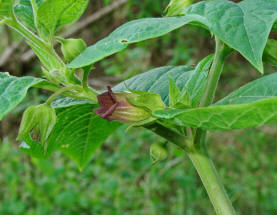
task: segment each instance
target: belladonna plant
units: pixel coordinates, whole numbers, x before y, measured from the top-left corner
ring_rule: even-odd
[[[277,73],[266,75],[241,87],[217,102],[213,100],[225,61],[232,52],[238,52],[261,74],[265,73],[263,63],[277,65],[277,43],[274,38],[268,39],[271,32],[276,31],[277,0],[244,0],[239,3],[225,0],[202,1],[191,5],[192,1],[172,0],[167,10],[168,16],[157,18],[144,18],[131,21],[119,27],[108,36],[89,47],[80,39],[56,37],[56,32],[59,28],[72,23],[79,19],[87,7],[88,0],[0,0],[0,16],[1,22],[22,35],[41,61],[41,77],[19,77],[11,76],[7,73],[0,73],[0,120],[22,101],[30,87],[34,87],[54,92],[44,104],[29,107],[23,115],[18,137],[21,142],[20,150],[35,158],[46,159],[55,151],[60,150],[73,159],[82,170],[89,161],[94,153],[111,133],[124,124],[143,127],[152,131],[183,150],[191,160],[200,177],[217,214],[222,215],[235,215],[235,211],[207,151],[206,134],[215,130],[245,129],[277,121]],[[215,43],[214,52],[200,61],[195,67],[183,65],[159,67],[133,77],[102,93],[88,86],[87,82],[89,73],[95,63],[111,55],[124,50],[131,44],[150,39],[160,37],[185,25],[195,25],[210,32]],[[154,143],[149,147],[152,159],[157,162],[166,158],[167,153],[162,143]],[[57,52],[54,46],[55,41],[60,41],[61,52]]]

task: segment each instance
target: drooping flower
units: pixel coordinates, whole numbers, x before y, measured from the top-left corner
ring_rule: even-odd
[[[94,112],[101,117],[105,119],[110,121],[115,120],[124,123],[135,123],[139,122],[144,121],[151,118],[151,113],[144,108],[133,105],[130,101],[130,100],[134,99],[139,96],[141,96],[135,93],[129,93],[125,92],[115,93],[112,91],[111,87],[108,87],[108,91],[102,94],[98,95],[98,102],[101,107],[102,108],[96,109],[95,108]]]

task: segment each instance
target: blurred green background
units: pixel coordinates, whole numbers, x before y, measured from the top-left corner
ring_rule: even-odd
[[[76,215],[139,215],[143,214],[156,215],[190,215],[215,214],[198,177],[191,163],[180,149],[171,145],[167,144],[169,155],[168,159],[160,163],[153,165],[149,155],[149,148],[151,143],[164,140],[143,129],[134,128],[126,132],[126,127],[122,127],[105,142],[82,172],[79,171],[76,164],[61,153],[56,153],[48,160],[39,160],[31,158],[18,150],[19,143],[14,141],[16,136],[22,112],[29,104],[37,104],[45,100],[48,93],[32,89],[23,103],[19,106],[1,122],[0,139],[0,215]],[[277,215],[277,123],[242,131],[210,132],[208,136],[208,147],[238,214],[265,215]],[[91,73],[90,84],[98,89],[103,89],[109,84],[115,84],[136,74],[144,72],[154,67],[161,66],[168,64],[172,65],[195,64],[201,59],[213,51],[213,38],[206,30],[191,26],[187,26],[163,37],[133,45],[126,50],[101,62],[96,64],[96,70]],[[85,39],[88,44],[92,44],[108,34],[117,27],[125,22],[136,18],[161,16],[169,0],[131,0],[105,15],[73,36]],[[40,76],[39,62],[35,59],[23,60],[28,50],[21,37],[1,26],[0,35],[3,39],[0,43],[0,53],[2,57],[6,50],[16,45],[13,53],[3,64],[0,57],[1,72],[9,72],[14,75],[20,76],[27,75]],[[221,98],[239,86],[260,77],[259,73],[238,54],[234,53],[229,58],[220,81],[216,99]],[[91,0],[87,11],[81,21],[111,5],[118,0]],[[274,72],[275,68],[265,65],[265,75]]]

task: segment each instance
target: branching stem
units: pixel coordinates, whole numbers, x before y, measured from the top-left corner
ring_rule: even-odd
[[[184,137],[170,130],[159,125],[152,125],[151,130],[183,149],[191,160],[199,175],[217,214],[218,215],[235,215],[236,213],[228,196],[220,179],[212,161],[209,156],[205,146],[206,131],[201,129],[194,130],[193,138]],[[212,104],[215,93],[217,86],[223,67],[225,58],[230,54],[231,49],[227,48],[216,36],[216,48],[214,60],[207,79],[207,83],[204,94],[201,101],[200,106],[204,107]]]

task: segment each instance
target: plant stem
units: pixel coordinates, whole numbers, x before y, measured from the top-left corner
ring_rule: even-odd
[[[187,153],[195,167],[206,189],[210,199],[218,215],[235,215],[236,213],[222,183],[215,168],[213,163],[208,154],[205,143],[206,135],[206,130],[205,130],[199,128],[195,130],[194,141]],[[200,107],[208,106],[212,104],[218,83],[221,74],[223,69],[225,58],[231,53],[231,49],[225,46],[219,39],[220,38],[215,37],[216,45],[215,55],[213,63],[208,76],[207,83],[204,94],[202,98],[200,103]]]
[[[212,161],[207,153],[205,149],[196,148],[194,144],[187,153],[198,173],[211,201],[217,214],[218,215],[235,215],[236,213],[228,196],[221,181]]]
[[[162,126],[158,124],[153,124],[144,127],[151,130],[155,133],[171,142],[179,147],[185,151],[188,156],[191,160],[197,171],[212,203],[217,214],[218,215],[237,215],[233,208],[230,200],[219,177],[217,172],[211,159],[206,151],[205,145],[200,146],[194,144],[192,139],[187,137],[182,136],[169,129]]]
[[[48,59],[54,62],[51,62],[52,65],[56,65],[54,66],[58,68],[52,68],[55,69],[59,69],[64,70],[65,66],[64,62],[63,62],[52,47],[52,46],[42,40],[36,35],[20,23],[19,23],[15,20],[8,20],[6,23],[12,28],[15,30],[28,40],[39,50],[46,52],[51,58]]]
[[[47,105],[51,105],[51,104],[57,97],[58,96],[62,94],[67,91],[72,90],[78,90],[80,89],[79,86],[76,86],[75,85],[66,87],[60,89],[50,96],[46,102]]]
[[[227,51],[225,51],[225,47],[223,43],[216,37],[215,36],[216,46],[216,47],[214,59],[208,76],[204,94],[201,100],[200,106],[203,107],[208,106],[212,104],[215,93],[222,70],[223,69],[224,61],[227,55],[228,55]]]
[[[210,199],[216,211],[217,215],[235,215],[236,213],[220,179],[212,161],[209,156],[206,149],[205,142],[206,135],[206,131],[201,129],[196,129],[194,133],[194,137],[190,139],[182,136],[170,130],[159,125],[154,124],[150,129],[159,135],[163,137],[182,148],[187,154],[191,160],[197,171],[202,181]],[[216,47],[214,60],[212,65],[207,79],[207,83],[204,94],[200,102],[200,106],[204,107],[212,104],[215,93],[217,86],[223,67],[225,59],[230,53],[231,49],[227,47],[216,37]]]

